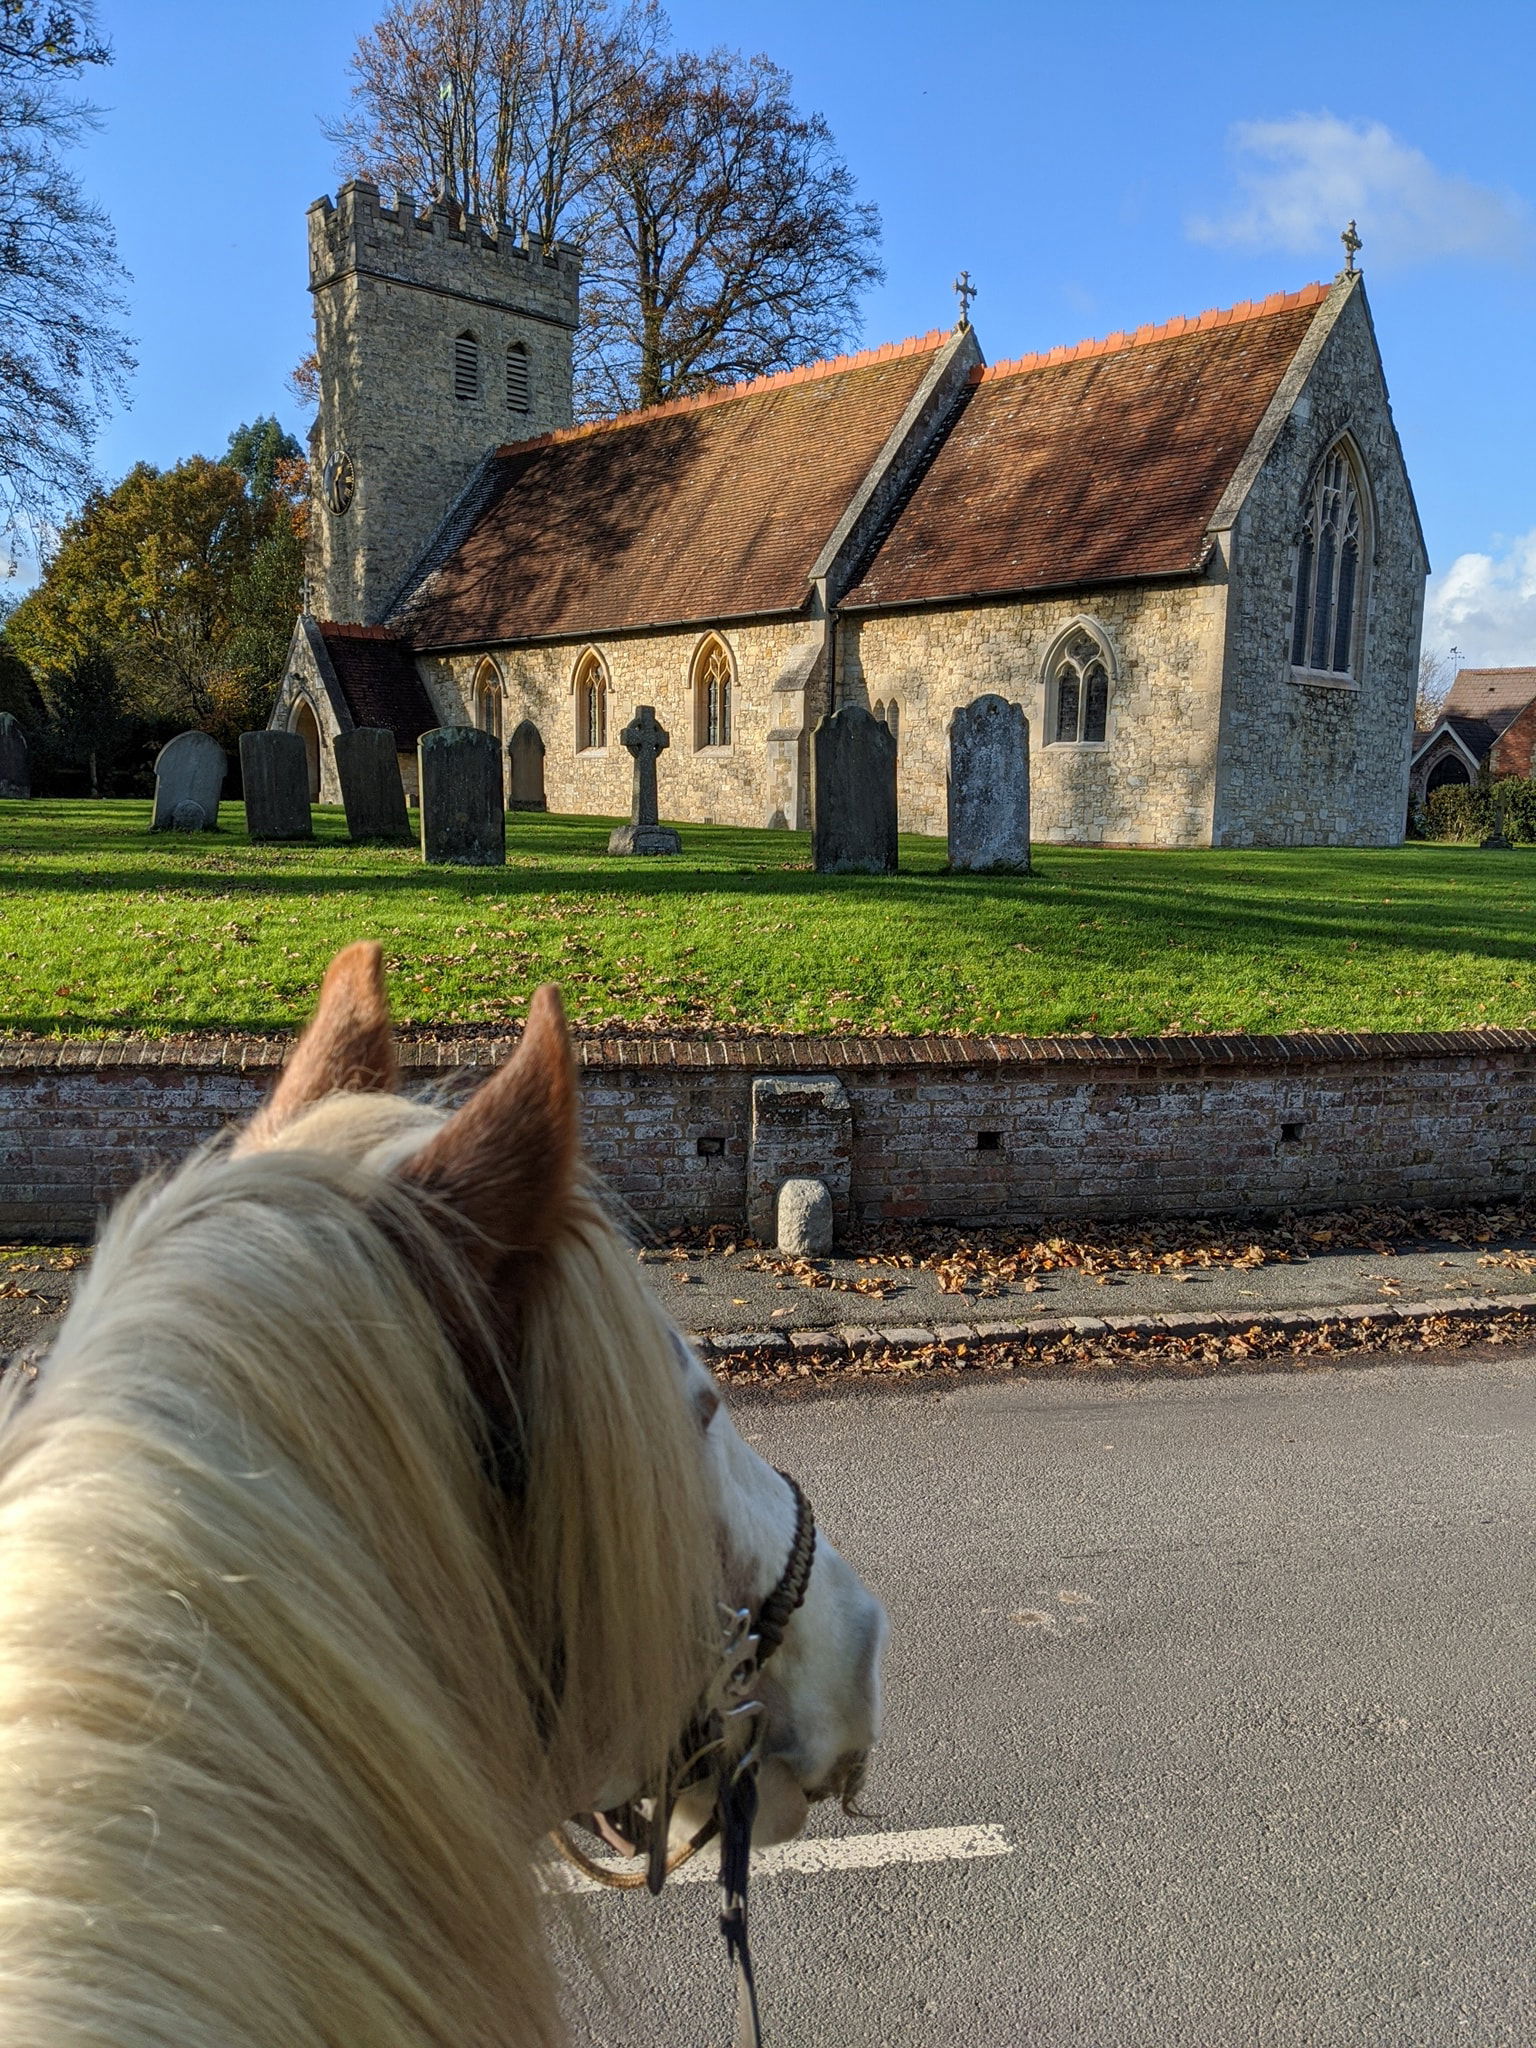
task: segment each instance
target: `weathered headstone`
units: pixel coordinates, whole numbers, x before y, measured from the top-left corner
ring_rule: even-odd
[[[471,727],[440,727],[422,734],[418,743],[422,857],[427,864],[505,865],[505,821],[500,743],[494,734]]]
[[[508,743],[510,777],[509,808],[515,811],[545,811],[547,807],[544,778],[545,746],[536,724],[525,718],[514,730]]]
[[[954,712],[949,731],[948,803],[948,861],[952,872],[1028,872],[1030,867],[1029,729],[1022,706],[987,693]]]
[[[273,728],[241,733],[239,747],[247,832],[252,841],[309,840],[313,835],[309,793],[308,752],[302,735]]]
[[[195,730],[178,734],[161,749],[155,761],[155,798],[150,830],[217,830],[219,805],[228,759],[212,736]]]
[[[412,832],[398,760],[395,734],[387,728],[362,728],[337,734],[333,747],[349,836],[355,842],[410,842]]]
[[[834,1235],[834,1213],[831,1193],[825,1182],[817,1178],[796,1177],[785,1180],[779,1188],[776,1207],[777,1248],[781,1254],[791,1257],[819,1257],[831,1252]]]
[[[31,793],[29,752],[25,736],[17,719],[8,711],[0,714],[0,798],[29,798]]]
[[[656,719],[653,706],[641,705],[619,736],[621,743],[634,759],[631,823],[615,829],[609,837],[610,853],[645,855],[672,855],[681,853],[680,835],[673,829],[658,825],[657,758],[670,745],[670,736]]]
[[[897,742],[885,723],[860,705],[846,705],[819,720],[812,734],[812,863],[818,872],[895,873],[898,865],[897,828]]]
[[[1491,832],[1480,841],[1480,850],[1511,850],[1513,842],[1509,838],[1507,828],[1507,800],[1505,790],[1497,789],[1494,795],[1494,823]]]

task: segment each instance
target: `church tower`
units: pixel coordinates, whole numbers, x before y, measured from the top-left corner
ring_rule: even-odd
[[[321,404],[313,433],[307,611],[323,619],[374,625],[384,617],[440,524],[488,451],[571,423],[572,339],[577,322],[580,255],[564,244],[547,254],[518,243],[505,226],[495,236],[442,201],[421,215],[407,193],[385,208],[374,184],[354,180],[308,209],[309,265],[314,304]]]

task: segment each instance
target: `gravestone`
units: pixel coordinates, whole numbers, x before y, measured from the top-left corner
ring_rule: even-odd
[[[333,747],[349,836],[355,842],[405,843],[413,838],[398,760],[394,731],[383,728],[359,728],[336,735]]]
[[[1512,850],[1512,844],[1507,831],[1507,804],[1506,793],[1501,789],[1495,792],[1494,803],[1495,813],[1493,829],[1480,842],[1480,850]]]
[[[547,811],[544,777],[545,745],[536,725],[525,718],[515,729],[508,743],[510,778],[508,807],[515,811]]]
[[[812,851],[815,870],[825,873],[895,873],[898,867],[896,766],[898,745],[886,724],[860,705],[846,705],[820,720],[812,733]]]
[[[227,756],[210,735],[195,730],[179,734],[161,749],[155,760],[155,798],[150,830],[217,830],[218,811],[227,765]]]
[[[441,727],[422,734],[418,743],[421,850],[425,863],[482,866],[505,864],[505,821],[500,743],[494,734],[471,727]]]
[[[1028,722],[1021,705],[1010,703],[997,694],[986,694],[954,712],[949,731],[948,803],[948,864],[956,872],[1028,872],[1030,867],[1029,741]]]
[[[609,853],[645,855],[675,855],[682,851],[679,833],[658,824],[657,758],[670,745],[670,736],[657,720],[652,706],[637,706],[634,717],[619,735],[620,742],[634,759],[631,822],[610,834]]]
[[[29,751],[22,728],[12,713],[0,713],[0,798],[29,798],[31,793]]]
[[[241,733],[239,751],[248,837],[253,841],[309,840],[313,837],[309,792],[308,752],[303,737],[295,732],[269,729]]]

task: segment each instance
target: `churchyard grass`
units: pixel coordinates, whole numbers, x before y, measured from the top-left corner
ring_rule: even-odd
[[[505,869],[424,868],[413,849],[351,846],[339,811],[317,810],[313,845],[250,844],[238,805],[225,804],[218,835],[147,834],[147,802],[0,801],[0,1032],[83,1037],[183,1031],[267,1032],[300,1022],[331,953],[359,936],[383,942],[398,1019],[406,1024],[498,1027],[519,1017],[535,984],[555,980],[583,1026],[730,1030],[1050,1033],[1429,1029],[1536,1025],[1536,849],[1497,853],[1438,843],[1387,850],[1161,852],[1040,847],[1031,878],[946,876],[942,841],[904,837],[897,877],[813,875],[805,835],[685,825],[681,858],[625,860],[605,852],[612,820],[509,814]]]

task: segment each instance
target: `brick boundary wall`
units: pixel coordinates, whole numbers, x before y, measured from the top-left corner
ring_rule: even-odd
[[[1438,1034],[1026,1039],[604,1039],[579,1042],[588,1148],[601,1173],[647,1227],[745,1226],[783,1171],[807,1172],[820,1145],[851,1228],[903,1218],[964,1224],[1395,1203],[1457,1204],[1522,1196],[1536,1191],[1536,1032],[1488,1030]],[[94,1042],[0,1042],[0,1236],[17,1242],[88,1237],[100,1213],[145,1171],[173,1161],[260,1102],[292,1041],[214,1037]],[[402,1040],[405,1085],[462,1088],[513,1050],[513,1039]],[[839,1090],[803,1090],[820,1124],[797,1146],[780,1113],[770,1125],[753,1082],[783,1074],[839,1082],[847,1109],[830,1112]]]

